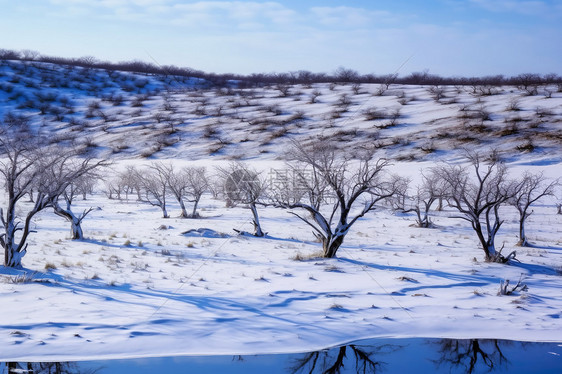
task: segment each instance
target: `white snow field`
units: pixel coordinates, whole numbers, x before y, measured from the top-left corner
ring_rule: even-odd
[[[505,220],[496,240],[506,254],[515,249],[520,263],[499,264],[484,262],[484,254],[468,222],[455,218],[452,208],[431,212],[435,228],[416,228],[414,213],[397,213],[384,204],[355,223],[334,259],[319,258],[320,247],[309,227],[283,209],[259,207],[263,228],[268,234],[263,238],[237,235],[233,229],[251,231],[251,212],[243,206],[225,208],[225,202],[205,193],[199,209],[202,218],[181,220],[179,207],[170,197],[169,219],[161,218],[160,209],[134,199],[109,200],[101,182],[92,195],[76,201],[75,211],[97,207],[82,223],[86,240],[70,241],[69,224],[46,209],[35,217],[23,269],[0,268],[0,361],[52,361],[183,355],[275,353],[311,351],[363,338],[398,337],[488,338],[562,342],[562,217],[555,208],[562,196],[548,196],[535,204],[526,228],[530,247],[518,247],[518,214],[512,206],[501,207]],[[183,83],[151,76],[80,69],[47,64],[3,61],[0,70],[0,115],[15,111],[27,115],[37,131],[62,144],[78,133],[77,141],[86,144],[92,155],[114,161],[111,170],[158,160],[184,165],[214,166],[240,159],[265,172],[284,167],[282,159],[291,138],[302,140],[324,136],[336,140],[350,154],[364,144],[378,144],[377,157],[392,158],[391,172],[417,179],[420,171],[440,162],[458,162],[462,147],[485,152],[495,148],[505,156],[512,177],[527,171],[542,172],[550,179],[562,177],[562,94],[553,86],[530,96],[517,87],[501,87],[491,96],[474,95],[469,87],[444,86],[445,97],[435,101],[428,86],[392,86],[381,96],[375,95],[379,85],[361,85],[357,94],[351,85],[293,86],[285,97],[274,87],[237,90],[199,88],[196,80]],[[497,296],[501,280],[524,283],[528,289],[506,296]],[[381,119],[367,120],[367,109],[382,112]],[[352,102],[344,113],[339,105],[343,94]],[[123,94],[123,103],[115,106],[108,97]],[[148,95],[139,106],[133,103],[140,93]],[[309,101],[313,91],[321,92],[314,104]],[[67,105],[73,112],[52,113]],[[49,108],[39,108],[39,102],[49,103]]]

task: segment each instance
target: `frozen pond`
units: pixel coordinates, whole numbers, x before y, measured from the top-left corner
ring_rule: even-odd
[[[418,339],[378,339],[364,340],[342,346],[315,352],[292,354],[242,356],[190,356],[56,363],[4,363],[0,365],[1,373],[67,374],[76,373],[138,373],[266,373],[271,374],[292,373],[296,374],[313,373],[404,373],[408,372],[425,373],[562,373],[562,343],[543,343],[500,340],[478,340]]]

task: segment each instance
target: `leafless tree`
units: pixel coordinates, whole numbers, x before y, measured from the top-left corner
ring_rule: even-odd
[[[22,222],[17,216],[16,211],[22,198],[31,191],[35,182],[39,178],[40,172],[38,166],[41,156],[32,142],[26,142],[20,137],[3,134],[0,138],[0,145],[6,159],[0,162],[0,171],[4,177],[5,189],[8,195],[6,211],[2,207],[0,211],[2,218],[3,232],[0,236],[0,243],[4,249],[4,266],[11,267],[20,267],[22,258],[26,254],[27,244],[27,238],[30,233],[31,220],[36,213],[45,208],[47,204],[44,200],[38,200],[25,216],[24,227],[20,227]],[[19,241],[15,234],[21,230]]]
[[[224,192],[223,183],[223,181],[220,175],[219,175],[212,174],[207,176],[208,184],[208,190],[211,194],[212,198],[216,200],[221,198]]]
[[[75,213],[72,209],[72,204],[77,196],[82,195],[84,199],[87,193],[91,190],[93,182],[98,181],[101,177],[95,168],[80,176],[70,183],[61,195],[57,198],[53,199],[53,207],[55,214],[64,218],[71,223],[71,238],[74,240],[80,240],[84,237],[81,225],[87,215],[94,210],[93,206],[80,213]],[[99,167],[106,165],[101,163],[96,165]],[[68,165],[69,167],[73,167],[75,165]]]
[[[311,100],[308,102],[312,104],[317,102],[317,98],[322,95],[322,92],[317,89],[316,89],[312,91],[310,95],[310,99]]]
[[[276,86],[276,88],[280,93],[280,97],[287,97],[290,95],[291,85],[279,84]]]
[[[87,196],[93,194],[95,188],[102,178],[103,175],[97,171],[95,173],[91,173],[91,177],[86,175],[82,176],[72,183],[75,189],[76,194],[82,196],[82,200],[87,200]],[[103,166],[107,166],[105,163],[102,167]]]
[[[420,184],[416,188],[416,192],[408,198],[409,202],[409,206],[405,206],[404,212],[415,212],[417,217],[416,222],[419,227],[426,228],[431,227],[432,223],[429,217],[429,212],[434,203],[439,201],[439,199],[445,194],[445,186],[443,181],[435,170],[431,169],[425,174],[422,170],[422,179]]]
[[[445,88],[442,86],[438,85],[434,85],[434,86],[429,87],[427,91],[432,97],[435,102],[439,102],[445,95]]]
[[[125,193],[125,199],[128,200],[131,193],[136,193],[138,202],[142,200],[142,186],[141,184],[142,180],[140,177],[140,170],[136,167],[131,165],[127,165],[125,170],[119,173],[114,184],[118,192],[118,199],[121,199],[120,193]]]
[[[185,167],[182,171],[185,175],[188,187],[187,193],[188,201],[193,203],[192,212],[190,216],[192,218],[196,218],[200,216],[197,212],[197,208],[200,200],[203,194],[208,190],[209,186],[209,180],[207,175],[207,171],[205,167]]]
[[[114,194],[118,195],[117,196],[117,199],[121,200],[121,190],[118,183],[116,179],[112,179],[114,180],[108,180],[104,181],[105,189],[104,191],[108,199],[112,200],[113,198],[114,200]]]
[[[217,171],[223,187],[225,196],[227,200],[227,207],[237,203],[248,205],[253,215],[254,236],[261,237],[265,236],[260,223],[257,207],[264,199],[267,186],[266,181],[261,174],[244,163],[238,162],[234,162],[226,167],[218,167]]]
[[[411,178],[401,176],[393,173],[390,177],[391,184],[395,186],[395,191],[394,195],[386,200],[386,201],[394,210],[401,211],[405,213],[410,211],[409,208],[409,202],[410,198],[408,193],[410,188]]]
[[[37,59],[37,58],[40,55],[38,51],[31,50],[27,49],[21,51],[23,61],[24,60],[29,60],[31,61]]]
[[[91,159],[76,159],[76,151],[54,147],[45,146],[42,140],[8,126],[2,126],[0,130],[0,148],[3,158],[0,162],[0,173],[4,179],[4,186],[7,196],[5,209],[1,208],[0,213],[3,229],[0,235],[0,244],[4,250],[4,266],[11,267],[21,267],[22,259],[26,253],[28,244],[27,240],[31,232],[32,219],[39,212],[48,207],[52,207],[54,202],[61,196],[71,183],[83,175],[98,167],[103,161],[96,162]],[[33,204],[30,206],[22,201],[22,197],[33,193]]]
[[[355,95],[359,95],[361,92],[361,84],[359,83],[354,83],[352,86],[352,90]]]
[[[538,88],[544,81],[540,75],[531,73],[524,73],[512,78],[513,83],[520,89],[526,92],[526,95],[533,96],[538,94]]]
[[[182,120],[178,118],[174,118],[172,115],[168,115],[164,117],[164,120],[168,127],[168,132],[169,134],[173,134],[177,132],[178,131],[177,127],[182,123]]]
[[[345,68],[343,67],[339,67],[333,74],[335,79],[339,82],[343,83],[347,83],[357,81],[357,80],[359,76],[358,72],[354,70]]]
[[[277,207],[302,210],[308,214],[306,215],[294,212],[290,212],[311,227],[315,235],[323,243],[323,257],[333,258],[353,224],[368,212],[374,209],[377,202],[394,195],[396,186],[382,178],[383,170],[389,163],[386,159],[372,160],[373,153],[368,151],[361,155],[356,165],[333,145],[329,141],[319,140],[307,145],[295,142],[290,153],[292,160],[287,164],[293,176],[285,183],[278,183],[271,196]],[[292,190],[296,193],[286,193]]]
[[[160,111],[156,111],[152,116],[152,119],[157,123],[161,123],[164,119],[166,115],[166,113]]]
[[[197,210],[198,204],[203,194],[207,191],[209,183],[206,173],[206,167],[186,167],[176,171],[170,163],[169,165],[163,166],[163,170],[166,174],[167,183],[170,190],[180,205],[182,218],[197,218],[198,216]],[[188,214],[185,205],[185,200],[193,203],[193,209],[191,214]]]
[[[154,162],[147,169],[137,172],[134,176],[138,183],[142,194],[141,200],[146,202],[161,209],[163,218],[169,218],[169,215],[167,211],[167,193],[169,188],[168,183],[166,166],[162,163]]]
[[[518,245],[523,246],[528,246],[528,243],[525,231],[525,225],[526,219],[534,212],[529,210],[530,206],[540,199],[546,196],[550,196],[554,194],[554,188],[559,184],[559,180],[549,181],[546,179],[542,173],[537,174],[533,174],[529,172],[525,172],[522,178],[521,186],[513,197],[508,202],[515,207],[519,213],[519,240]]]
[[[501,206],[514,196],[521,185],[507,179],[507,167],[501,161],[498,154],[493,150],[487,158],[480,154],[466,151],[466,158],[469,163],[469,166],[455,165],[445,165],[434,168],[435,172],[439,175],[440,183],[444,183],[445,195],[449,205],[457,210],[461,214],[453,217],[469,221],[478,238],[485,254],[486,261],[505,263],[515,258],[515,251],[504,257],[501,253],[501,249],[497,251],[495,245],[495,237],[503,222],[500,217],[499,210]]]

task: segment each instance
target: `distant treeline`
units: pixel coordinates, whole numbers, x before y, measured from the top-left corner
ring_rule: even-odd
[[[172,65],[159,65],[137,60],[113,63],[99,60],[94,57],[67,58],[43,55],[38,52],[29,50],[16,51],[14,50],[0,49],[0,60],[9,60],[32,61],[115,71],[123,71],[136,73],[199,78],[212,82],[215,86],[224,86],[233,81],[237,81],[239,86],[245,86],[252,87],[271,84],[301,84],[324,83],[371,83],[388,85],[393,84],[428,85],[477,85],[498,86],[509,85],[526,87],[531,85],[562,84],[562,77],[554,73],[542,75],[531,73],[527,73],[509,77],[498,75],[478,77],[443,77],[425,72],[414,72],[408,75],[401,77],[396,74],[377,75],[373,74],[359,74],[356,70],[340,67],[330,74],[324,73],[315,73],[304,70],[282,73],[259,73],[247,75],[209,73],[186,67],[179,67]]]

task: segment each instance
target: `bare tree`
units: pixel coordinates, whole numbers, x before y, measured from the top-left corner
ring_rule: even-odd
[[[443,181],[435,170],[431,169],[428,173],[422,173],[422,182],[416,187],[416,191],[414,195],[409,197],[410,206],[405,207],[404,212],[415,212],[417,217],[416,222],[419,227],[426,228],[431,227],[432,223],[429,217],[429,212],[434,203],[444,196],[445,190]]]
[[[520,89],[525,91],[527,95],[532,96],[538,94],[538,90],[539,86],[543,83],[543,79],[540,75],[531,73],[524,73],[512,78],[513,83]]]
[[[95,162],[91,159],[76,159],[76,150],[67,150],[56,147],[48,147],[39,139],[17,129],[4,126],[0,131],[0,150],[5,157],[0,163],[0,173],[4,178],[4,186],[7,196],[6,209],[0,208],[0,214],[3,227],[3,231],[0,235],[0,244],[4,249],[4,266],[11,267],[21,267],[21,262],[26,253],[28,244],[27,240],[31,231],[32,219],[39,212],[48,207],[52,207],[54,202],[58,199],[72,182],[100,165],[101,161]],[[33,204],[30,206],[21,201],[26,194],[33,194]],[[20,218],[21,211],[25,218]]]
[[[31,50],[27,49],[21,51],[23,61],[24,60],[32,60],[30,61],[37,59],[37,57],[40,55],[38,51]]]
[[[182,218],[198,218],[197,207],[199,202],[203,194],[207,191],[209,183],[206,173],[206,167],[186,167],[176,171],[171,164],[164,167],[164,171],[166,175],[168,186],[170,190],[180,205]],[[184,200],[186,200],[193,203],[192,213],[188,214],[186,209]]]
[[[390,177],[390,182],[395,188],[394,194],[391,198],[387,199],[387,203],[391,205],[392,209],[402,211],[405,213],[410,211],[408,205],[410,199],[408,195],[409,190],[411,181],[411,178],[393,174]]]
[[[4,249],[4,266],[11,267],[20,267],[22,258],[26,253],[27,245],[26,241],[30,231],[31,218],[47,205],[42,200],[36,201],[33,207],[27,212],[24,222],[24,227],[20,227],[22,221],[17,217],[16,210],[22,198],[31,191],[35,180],[39,178],[40,171],[37,166],[41,158],[33,142],[25,142],[22,137],[3,134],[0,138],[0,145],[7,160],[0,162],[0,171],[4,178],[4,187],[8,195],[6,210],[0,209],[3,227],[3,232],[0,236],[0,243]],[[19,241],[15,234],[21,230]]]
[[[309,103],[312,104],[317,102],[317,98],[322,95],[322,92],[317,89],[316,89],[312,91],[310,95],[310,99]]]
[[[81,195],[85,198],[87,192],[91,187],[92,181],[97,181],[101,177],[92,169],[91,171],[80,176],[69,184],[59,198],[53,200],[54,213],[64,218],[71,223],[71,238],[74,240],[80,240],[84,237],[81,225],[87,215],[94,210],[93,206],[80,213],[73,212],[72,207],[72,203],[77,196]],[[101,164],[100,164],[97,166],[106,166]]]
[[[251,211],[253,216],[254,236],[261,237],[266,236],[261,227],[257,207],[262,201],[265,196],[266,186],[266,182],[260,173],[243,163],[239,162],[235,162],[226,167],[218,167],[217,171],[222,182],[225,196],[227,200],[227,206],[231,206],[237,203],[247,204]]]
[[[367,213],[375,208],[375,204],[381,200],[393,196],[396,190],[396,185],[382,179],[382,172],[388,164],[388,160],[380,159],[375,162],[370,151],[360,157],[356,165],[352,165],[349,159],[331,143],[320,139],[308,146],[295,142],[290,154],[293,160],[288,165],[292,173],[292,180],[286,181],[297,186],[292,189],[287,184],[279,183],[272,196],[276,206],[291,209],[301,209],[309,215],[303,215],[292,211],[291,213],[311,227],[316,237],[323,243],[323,256],[329,258],[335,257],[336,253],[353,224]],[[293,189],[296,193],[288,194]]]
[[[354,70],[345,68],[343,67],[338,67],[334,73],[333,75],[337,82],[345,83],[354,82],[358,80],[359,76],[358,72]]]
[[[200,216],[197,212],[197,208],[200,200],[203,194],[208,190],[209,186],[209,181],[205,167],[188,167],[181,170],[185,177],[188,187],[187,192],[189,199],[188,201],[193,203],[192,214],[188,217],[192,218],[196,218]]]
[[[439,85],[435,85],[430,87],[427,89],[428,92],[432,97],[435,102],[439,102],[441,99],[445,97],[445,88]]]
[[[104,191],[108,199],[112,200],[113,198],[114,200],[114,194],[118,195],[117,196],[117,199],[121,200],[121,190],[116,180],[106,180],[104,183],[105,187],[105,191]]]
[[[208,190],[211,194],[212,198],[216,200],[221,198],[224,192],[223,183],[223,181],[220,175],[212,175],[214,174],[207,176],[208,184]]]
[[[147,169],[137,172],[134,178],[137,180],[142,192],[142,196],[141,200],[146,202],[161,209],[163,218],[169,218],[166,202],[167,192],[169,188],[166,167],[163,163],[154,162]]]
[[[519,212],[519,240],[518,245],[523,246],[529,246],[525,232],[525,225],[526,219],[534,212],[529,210],[530,206],[540,199],[546,196],[550,196],[554,194],[554,188],[559,184],[559,180],[549,181],[546,179],[542,173],[536,174],[532,174],[529,172],[525,172],[522,178],[521,187],[509,201]]]
[[[121,199],[120,193],[125,192],[125,199],[128,200],[129,198],[129,194],[136,193],[138,202],[142,200],[142,189],[141,183],[140,172],[137,167],[131,165],[127,165],[125,170],[119,173],[115,182],[114,183],[115,187],[118,192],[118,199]]]
[[[520,186],[507,179],[507,169],[496,152],[491,152],[490,156],[486,158],[479,154],[466,151],[466,156],[469,166],[455,165],[444,165],[434,169],[444,185],[446,198],[450,206],[456,209],[461,215],[453,217],[469,221],[478,238],[485,254],[486,261],[505,263],[515,258],[515,251],[504,257],[495,247],[495,237],[503,222],[500,218],[499,211],[500,206],[505,203],[515,195]]]
[[[87,196],[93,194],[94,190],[96,186],[102,178],[102,174],[96,171],[88,174],[91,175],[84,175],[79,178],[72,183],[73,188],[74,187],[76,195],[81,195],[83,200],[87,200]],[[108,166],[108,163],[103,163],[102,167]]]

